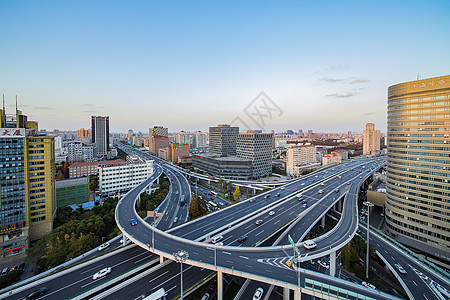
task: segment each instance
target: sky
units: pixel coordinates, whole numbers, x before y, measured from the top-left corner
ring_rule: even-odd
[[[226,123],[263,131],[310,130],[328,132],[362,131],[369,121],[382,131],[386,131],[387,88],[391,85],[414,80],[420,75],[422,79],[450,74],[450,1],[220,1],[16,1],[0,0],[0,93],[5,95],[7,113],[14,113],[15,95],[19,98],[18,105],[28,119],[38,121],[41,129],[73,130],[90,127],[90,115],[110,116],[110,132],[146,131],[155,125],[167,126],[170,132],[203,130],[207,132],[209,126]]]

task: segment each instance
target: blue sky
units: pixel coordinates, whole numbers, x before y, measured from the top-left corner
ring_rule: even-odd
[[[15,94],[19,96],[19,107],[30,119],[39,121],[40,127],[50,130],[89,128],[91,115],[109,115],[112,132],[125,132],[129,129],[144,131],[155,125],[165,125],[172,132],[183,130],[204,130],[219,123],[229,123],[238,116],[249,126],[257,128],[245,114],[245,108],[263,90],[281,111],[264,123],[264,130],[309,129],[332,132],[363,131],[366,122],[374,122],[378,128],[385,132],[387,87],[402,82],[415,80],[418,72],[425,78],[450,74],[450,1],[223,1],[12,1],[0,0],[0,93],[5,94],[8,112],[13,112]]]

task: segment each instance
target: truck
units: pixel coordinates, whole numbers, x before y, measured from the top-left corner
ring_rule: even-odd
[[[180,201],[180,206],[184,206],[185,204],[185,196],[183,196],[185,195],[181,196]]]

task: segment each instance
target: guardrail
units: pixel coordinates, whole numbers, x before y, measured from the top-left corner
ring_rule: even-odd
[[[370,230],[374,232],[384,239],[398,247],[401,251],[417,260],[420,263],[438,276],[443,276],[448,282],[450,279],[450,274],[442,269],[431,262],[425,259],[416,253],[412,251],[383,232],[370,225]],[[367,223],[363,221],[360,221],[361,225],[362,225],[366,228],[367,227]]]

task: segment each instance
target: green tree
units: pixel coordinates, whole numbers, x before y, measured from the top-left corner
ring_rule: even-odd
[[[89,187],[89,190],[94,191],[98,188],[98,176],[96,175],[89,175],[88,183]]]
[[[64,164],[62,173],[63,173],[65,178],[69,178],[69,163],[67,158]]]
[[[351,266],[357,262],[358,262],[359,258],[355,250],[348,244],[343,247],[341,252],[343,265],[345,269],[350,271],[354,268]]]

